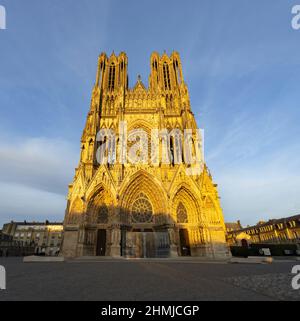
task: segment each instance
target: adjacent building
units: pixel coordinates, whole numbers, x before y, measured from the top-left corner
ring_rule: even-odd
[[[35,251],[35,249],[34,244],[24,244],[21,242],[15,241],[11,235],[3,234],[2,230],[0,230],[0,257],[17,256],[24,256],[33,255]]]
[[[266,222],[262,221],[253,226],[249,226],[245,228],[240,228],[241,224],[232,225],[232,223],[228,223],[227,228],[227,241],[230,246],[235,245],[246,245],[252,243],[275,244],[300,244],[300,215],[296,215],[290,217],[278,219],[273,219]]]
[[[14,242],[15,246],[22,247],[29,247],[34,248],[34,254],[43,255],[50,255],[48,256],[58,255],[60,250],[63,236],[63,224],[55,222],[25,222],[12,222],[4,224],[2,231],[2,237],[10,240]]]
[[[231,222],[225,223],[226,228],[226,232],[227,234],[236,230],[239,230],[243,228],[240,221],[239,220],[236,222]]]

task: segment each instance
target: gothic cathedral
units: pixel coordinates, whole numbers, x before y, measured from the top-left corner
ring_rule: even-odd
[[[151,72],[147,89],[139,77],[134,87],[129,89],[127,72],[128,62],[126,54],[122,52],[118,57],[113,53],[109,58],[104,52],[99,56],[97,74],[85,127],[82,135],[80,161],[73,182],[69,186],[64,224],[64,238],[62,246],[62,253],[65,257],[96,256],[124,257],[131,258],[191,256],[213,258],[227,258],[229,254],[225,239],[225,224],[216,186],[204,161],[188,162],[184,154],[185,145],[179,151],[183,156],[180,162],[175,156],[175,145],[176,135],[167,135],[166,144],[168,162],[162,161],[163,155],[162,147],[164,140],[160,135],[156,144],[151,144],[154,130],[170,132],[175,130],[183,132],[189,128],[192,133],[190,144],[198,146],[192,146],[191,152],[194,157],[201,138],[196,139],[197,126],[190,104],[188,89],[183,77],[181,62],[178,52],[173,52],[170,57],[165,53],[161,56],[155,52],[151,55]],[[151,155],[146,161],[129,162],[128,150],[132,148],[133,140],[130,133],[140,129],[146,136],[147,143],[142,145],[141,150],[135,149],[137,155],[147,149],[146,156],[151,154],[147,150],[155,147],[158,151],[158,157],[153,163]],[[104,129],[115,139],[99,139],[99,132]],[[108,154],[103,146],[108,146]],[[139,143],[138,136],[135,144]]]

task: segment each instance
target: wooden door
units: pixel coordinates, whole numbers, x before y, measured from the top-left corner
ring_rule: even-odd
[[[97,235],[97,244],[96,255],[99,256],[105,256],[106,252],[106,230],[104,229],[99,229]]]

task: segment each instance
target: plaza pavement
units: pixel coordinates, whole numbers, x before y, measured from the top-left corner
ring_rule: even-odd
[[[294,265],[300,265],[300,261],[276,261],[272,264],[231,264],[224,262],[208,262],[196,260],[116,260],[109,259],[88,260],[74,260],[58,263],[23,263],[21,258],[0,258],[0,264],[6,268],[7,278],[7,290],[0,291],[0,301],[49,300],[77,300],[108,301],[125,300],[129,301],[142,300],[158,301],[163,300],[206,300],[300,300],[300,291],[293,290],[291,284],[292,277],[291,270]]]

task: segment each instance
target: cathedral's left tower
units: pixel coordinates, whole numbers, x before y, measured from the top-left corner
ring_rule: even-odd
[[[118,57],[114,53],[109,57],[103,52],[99,57],[95,84],[92,93],[91,103],[81,141],[81,150],[79,166],[76,169],[73,183],[69,187],[69,192],[64,224],[64,229],[63,254],[68,257],[94,255],[120,255],[119,232],[119,227],[118,222],[113,219],[117,211],[117,197],[115,187],[113,183],[106,175],[110,176],[110,171],[107,165],[102,165],[104,173],[100,179],[96,174],[99,169],[99,164],[96,158],[96,153],[99,146],[96,139],[98,131],[102,128],[106,128],[115,129],[120,120],[124,103],[125,96],[128,86],[128,79],[127,70],[128,60],[126,54],[122,52]],[[95,195],[88,199],[94,192],[93,189],[95,184],[100,186]],[[114,235],[115,226],[117,231],[116,235]],[[97,239],[99,244],[97,249]],[[101,241],[104,245],[101,247]],[[114,245],[116,249],[114,253]]]

